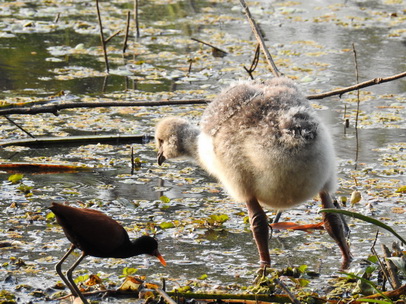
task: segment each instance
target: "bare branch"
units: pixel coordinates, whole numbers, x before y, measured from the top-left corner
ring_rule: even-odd
[[[275,77],[279,77],[280,75],[278,70],[273,60],[271,55],[266,47],[264,40],[261,34],[255,21],[252,16],[248,7],[245,1],[246,0],[240,0],[240,2],[248,19],[253,32],[257,40],[261,47],[262,51],[264,54],[267,62],[271,71]]]
[[[123,51],[122,49],[123,54],[126,52],[128,39],[129,32],[130,20],[130,14],[131,14],[129,10],[127,13],[126,29],[125,32],[125,38],[123,44]]]
[[[225,51],[221,49],[214,46],[213,45],[198,39],[192,37],[191,40],[195,41],[208,46],[212,48],[213,52],[213,56],[216,57],[223,57],[227,55],[228,53]]]
[[[395,80],[401,78],[406,77],[406,71],[389,77],[383,78],[375,78],[355,85],[323,93],[319,94],[311,95],[307,96],[307,99],[311,100],[316,99],[323,99],[323,98],[337,95],[341,95],[345,93],[363,88],[383,83]]]
[[[81,102],[61,104],[56,104],[37,107],[29,107],[2,109],[0,109],[0,115],[19,114],[25,114],[32,115],[42,113],[52,113],[58,116],[58,111],[65,109],[80,108],[87,108],[110,107],[134,107],[141,106],[139,107],[152,106],[150,107],[159,106],[177,105],[194,104],[206,104],[210,102],[210,100],[204,99],[189,99],[187,100],[169,100],[157,101],[119,102]]]
[[[103,50],[107,73],[109,73],[109,65],[106,48],[106,42],[104,38],[103,28],[102,23],[99,6],[99,2],[100,1],[96,0],[96,8],[97,12],[98,20],[100,31],[100,38]]]

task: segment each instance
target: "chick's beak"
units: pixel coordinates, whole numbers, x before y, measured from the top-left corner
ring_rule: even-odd
[[[162,163],[166,160],[166,158],[163,154],[163,149],[164,148],[160,147],[157,155],[157,159],[158,165],[160,165],[161,167]]]
[[[163,266],[166,266],[167,263],[166,262],[162,255],[161,255],[157,249],[151,254],[156,257],[157,257]]]

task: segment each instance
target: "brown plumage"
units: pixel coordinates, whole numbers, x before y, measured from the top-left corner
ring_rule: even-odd
[[[99,211],[91,209],[77,208],[52,202],[52,206],[49,209],[54,213],[58,223],[61,225],[66,236],[72,244],[68,251],[60,261],[56,265],[56,271],[71,291],[74,296],[79,296],[84,303],[88,303],[87,302],[72,279],[73,270],[77,267],[84,257],[88,255],[97,257],[108,258],[126,258],[143,254],[148,254],[157,257],[165,267],[166,263],[158,250],[158,244],[156,240],[149,236],[142,236],[134,241],[130,241],[128,234],[124,228],[116,221]],[[65,277],[62,272],[61,268],[62,264],[75,248],[81,249],[82,253],[80,257],[69,269]]]

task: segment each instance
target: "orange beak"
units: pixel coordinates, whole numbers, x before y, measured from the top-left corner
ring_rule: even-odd
[[[165,266],[166,266],[167,263],[166,262],[162,255],[160,254],[158,250],[155,250],[155,251],[152,255],[158,258],[162,265]]]

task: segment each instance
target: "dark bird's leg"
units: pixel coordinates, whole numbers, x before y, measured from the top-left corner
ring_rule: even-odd
[[[248,213],[250,221],[251,228],[258,250],[260,258],[261,267],[270,266],[270,258],[268,245],[269,233],[269,228],[266,214],[256,199],[252,199],[246,203],[248,209]]]
[[[278,210],[276,214],[274,219],[273,219],[272,223],[278,223],[282,214],[282,211]]]
[[[63,274],[62,271],[61,266],[62,268],[62,264],[73,251],[76,247],[72,244],[67,252],[62,258],[55,266],[55,269],[58,274],[61,278],[65,284],[70,290],[74,297],[77,297],[78,295],[77,293],[76,295],[76,290],[73,288],[71,284]]]
[[[344,230],[346,225],[345,220],[337,214],[333,213],[323,213],[323,217],[324,223],[325,228],[331,237],[335,240],[339,247],[341,251],[343,259],[341,266],[342,269],[348,269],[352,260],[352,256],[346,239]],[[319,193],[321,200],[323,208],[335,208],[333,202],[329,193],[324,191]]]
[[[82,252],[81,256],[77,259],[75,263],[68,269],[67,274],[66,274],[68,279],[71,284],[72,287],[77,295],[82,301],[84,304],[88,304],[87,300],[85,298],[75,283],[72,277],[73,272],[74,270],[80,263],[86,255],[86,253],[84,252]]]

